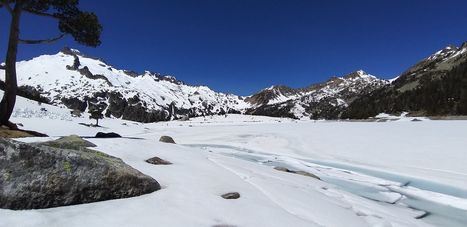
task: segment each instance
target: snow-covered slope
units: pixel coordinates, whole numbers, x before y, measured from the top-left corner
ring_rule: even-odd
[[[101,60],[85,56],[76,50],[66,49],[54,55],[43,55],[27,61],[17,62],[18,86],[27,85],[37,90],[53,104],[83,111],[91,105],[101,109],[105,109],[104,113],[108,116],[144,122],[166,120],[186,115],[192,116],[209,115],[233,111],[237,112],[250,106],[239,96],[215,92],[205,86],[189,86],[171,76],[162,76],[156,73],[146,72],[141,75],[130,71],[120,70],[115,68]],[[4,79],[4,73],[0,70],[0,79]]]
[[[97,145],[96,149],[117,157],[138,170],[158,180],[162,187],[160,191],[138,197],[47,209],[17,211],[0,209],[0,227],[111,226],[268,226],[272,227],[295,226],[399,226],[464,226],[467,221],[467,184],[465,180],[467,168],[465,149],[467,142],[464,138],[467,121],[429,121],[413,122],[404,120],[389,122],[355,122],[303,121],[257,116],[235,115],[193,118],[188,121],[175,121],[145,124],[109,118],[101,120],[102,127],[87,127],[78,123],[90,123],[86,116],[78,118],[70,116],[69,110],[20,98],[11,121],[24,124],[24,128],[45,132],[53,138],[25,138],[20,140],[28,142],[54,139],[60,136],[72,134],[92,137],[97,131],[116,132],[127,138],[101,139],[88,139]],[[170,161],[174,165],[160,166],[148,164],[144,160],[155,156]],[[320,179],[274,170],[278,166],[297,171],[304,171],[317,175]],[[241,196],[236,200],[225,200],[219,196],[227,192],[239,192]],[[171,135],[178,144],[161,143],[156,140],[162,135]]]

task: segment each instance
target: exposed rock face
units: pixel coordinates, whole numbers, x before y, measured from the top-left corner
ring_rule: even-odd
[[[61,98],[61,102],[68,108],[74,110],[78,110],[82,112],[83,112],[86,110],[87,106],[87,102],[85,101],[83,101],[75,97],[71,98]]]
[[[159,140],[160,142],[169,143],[175,144],[175,142],[173,138],[169,136],[161,136]]]
[[[112,92],[110,93],[109,94],[109,100],[108,98],[109,105],[107,109],[107,111],[105,115],[108,117],[113,116],[117,118],[123,117],[122,116],[125,110],[128,105],[127,100],[123,98],[123,97],[120,93],[116,92]]]
[[[43,91],[41,90],[39,90],[31,86],[27,85],[22,85],[18,87],[17,94],[19,96],[24,97],[28,99],[33,100],[38,102],[50,104],[50,100],[42,95]],[[5,90],[5,82],[1,80],[0,81],[0,90]]]
[[[103,132],[98,132],[97,134],[96,132],[95,138],[121,138],[122,136],[116,133],[112,132],[107,133]]]
[[[147,159],[146,162],[154,165],[171,165],[172,163],[168,161],[162,159],[158,157],[152,157],[154,158]]]
[[[77,150],[56,148],[38,144],[27,144],[0,138],[0,208],[15,209],[37,209],[93,202],[137,196],[159,190],[160,186],[158,182],[127,165],[119,159],[100,152],[84,148]],[[54,145],[72,144],[74,148],[76,144],[62,141],[56,141]],[[73,136],[72,141],[76,140]]]
[[[220,196],[223,198],[226,199],[236,199],[240,198],[240,194],[237,192],[228,192],[230,193],[226,193]]]
[[[161,121],[166,121],[170,119],[169,117],[169,113],[167,111],[163,110],[149,110],[146,108],[140,103],[136,104],[137,105],[130,104],[126,106],[123,112],[122,119],[127,120],[141,122],[145,123]]]

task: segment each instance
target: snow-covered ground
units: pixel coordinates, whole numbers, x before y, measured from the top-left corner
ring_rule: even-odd
[[[25,142],[51,139],[65,135],[76,134],[89,137],[100,131],[113,131],[130,138],[104,139],[88,139],[99,146],[95,149],[123,159],[128,164],[159,181],[164,189],[139,197],[48,209],[20,211],[0,209],[0,226],[240,226],[464,226],[467,221],[467,144],[467,121],[432,121],[426,120],[415,122],[404,120],[385,122],[354,122],[304,121],[266,117],[235,115],[198,118],[187,121],[178,121],[144,124],[114,119],[106,119],[99,121],[103,128],[92,128],[77,124],[93,122],[86,117],[72,119],[68,110],[46,105],[39,106],[34,102],[19,98],[13,121],[24,124],[24,128],[46,132],[51,138],[32,138],[20,139]],[[312,173],[320,177],[321,181],[314,178],[275,170],[276,166]],[[167,166],[154,166],[143,161],[156,155],[175,164]],[[227,192],[239,192],[242,196],[236,200],[225,200],[219,196]],[[176,140],[176,145],[157,142],[161,135],[170,135]]]

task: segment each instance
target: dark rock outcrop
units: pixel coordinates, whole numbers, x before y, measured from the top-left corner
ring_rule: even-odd
[[[77,55],[73,55],[74,59],[74,61],[73,65],[68,65],[65,67],[69,70],[78,70],[80,65],[81,65],[79,58]]]
[[[173,138],[169,136],[161,136],[159,140],[160,142],[169,143],[175,144],[175,142]]]
[[[61,52],[65,54],[70,55],[74,57],[74,60],[73,65],[66,65],[66,69],[79,72],[82,75],[90,79],[100,79],[104,80],[107,84],[111,86],[112,85],[108,79],[104,76],[99,74],[94,75],[89,69],[87,66],[80,68],[81,65],[79,57],[83,55],[78,52],[73,51],[69,48],[65,47]]]
[[[82,112],[83,112],[86,110],[87,106],[87,102],[79,99],[75,97],[71,98],[67,98],[63,97],[62,99],[61,97],[61,102],[68,108],[74,110],[78,110]]]
[[[117,92],[110,92],[109,94],[108,101],[109,105],[108,107],[105,115],[108,117],[113,116],[117,118],[123,117],[122,116],[128,104],[126,99],[123,98],[122,94],[121,94]]]
[[[105,81],[108,85],[112,86],[112,85],[108,79],[104,76],[99,74],[95,74],[95,75],[91,72],[87,66],[85,66],[82,68],[77,70],[80,74],[90,79],[101,79]]]
[[[86,203],[137,196],[159,190],[160,186],[158,182],[127,165],[119,159],[100,152],[84,148],[78,150],[57,148],[38,144],[28,144],[0,138],[0,208],[19,210],[20,209],[38,209]]]
[[[125,107],[122,117],[123,120],[127,120],[140,122],[145,123],[161,121],[166,121],[170,119],[169,116],[168,112],[163,110],[149,110],[140,103],[133,105],[129,104],[129,105]]]
[[[130,70],[123,70],[123,72],[127,75],[132,77],[136,77],[140,75],[140,74],[134,71]]]
[[[17,94],[19,96],[32,100],[42,103],[50,104],[50,100],[46,97],[42,96],[42,90],[38,90],[35,88],[31,86],[27,85],[22,85],[18,87]],[[4,81],[0,80],[0,90],[5,90],[5,86],[6,86]]]

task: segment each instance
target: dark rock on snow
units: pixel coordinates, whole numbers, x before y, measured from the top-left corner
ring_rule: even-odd
[[[227,199],[236,199],[240,198],[240,194],[237,192],[231,192],[221,195],[222,198]]]
[[[122,136],[116,133],[112,132],[106,133],[102,132],[98,132],[95,136],[95,138],[121,138]]]
[[[162,159],[158,157],[152,157],[154,158],[147,159],[146,162],[151,164],[158,165],[171,165],[172,163],[168,161]]]
[[[34,144],[28,144],[0,138],[0,208],[4,208],[17,210],[22,209],[36,209],[86,203],[137,196],[159,190],[160,186],[158,182],[127,165],[119,159],[100,152],[84,148],[77,150],[59,148],[46,146],[51,144],[61,146],[72,144],[71,148],[83,142],[63,142],[69,139],[60,139],[54,143]],[[72,137],[70,141],[80,141],[76,138]]]
[[[169,136],[161,136],[159,140],[160,142],[169,143],[175,144],[175,142],[173,138]]]

